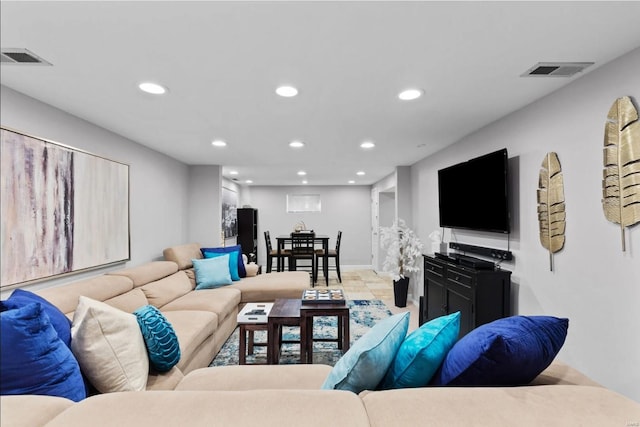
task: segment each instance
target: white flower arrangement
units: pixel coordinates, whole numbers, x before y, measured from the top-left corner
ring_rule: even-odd
[[[398,219],[389,227],[380,227],[381,246],[386,249],[387,255],[384,261],[383,266],[384,271],[391,273],[395,281],[405,277],[405,273],[416,272],[420,270],[420,259],[422,255],[423,244],[412,230],[408,227],[402,219]]]

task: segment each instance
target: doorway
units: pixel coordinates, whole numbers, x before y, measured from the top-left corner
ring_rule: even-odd
[[[374,270],[378,272],[383,272],[383,264],[385,256],[384,253],[380,253],[379,227],[388,227],[392,225],[396,217],[396,194],[395,187],[394,187],[378,192],[378,201],[377,205],[378,211],[378,222],[376,231],[377,237],[373,243],[377,246],[373,248],[378,254],[377,261],[374,265]]]

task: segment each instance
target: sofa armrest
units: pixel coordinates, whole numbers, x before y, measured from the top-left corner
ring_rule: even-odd
[[[596,386],[602,387],[602,385],[594,381],[579,371],[565,363],[556,359],[541,373],[528,385],[573,385]]]

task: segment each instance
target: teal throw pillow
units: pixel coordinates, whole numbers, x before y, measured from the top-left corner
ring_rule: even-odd
[[[147,305],[136,310],[133,314],[135,315],[141,330],[147,349],[150,363],[157,371],[162,372],[168,371],[179,362],[181,355],[177,336],[171,324],[155,306]]]
[[[424,324],[418,329],[409,334],[400,347],[393,362],[379,388],[384,389],[389,389],[415,387],[422,387],[427,385],[458,338],[460,326],[460,311],[452,314],[434,319]]]
[[[383,378],[394,358],[407,333],[409,321],[409,313],[405,312],[387,318],[379,322],[358,340],[354,344],[338,361],[323,384],[321,389],[330,389],[347,390],[357,393],[367,390],[374,390]]]
[[[237,251],[232,251],[227,253],[217,252],[203,252],[205,259],[221,257],[222,256],[228,256],[229,262],[228,261],[229,271],[232,281],[239,281],[240,279],[238,268],[238,257],[240,253]]]
[[[211,289],[232,284],[232,281],[229,270],[229,254],[224,255],[219,257],[199,260],[195,259],[192,260],[194,267],[196,283],[196,290],[205,289]]]
[[[201,252],[205,258],[207,257],[206,253],[225,253],[238,252],[238,273],[241,279],[242,278],[246,277],[246,270],[242,256],[242,249],[241,245],[237,245],[233,246],[222,247],[208,248],[201,248]]]
[[[42,304],[37,301],[18,308],[5,310],[0,313],[0,395],[43,395],[63,397],[77,402],[86,398],[86,391],[79,365],[70,349],[60,338],[53,326]]]
[[[431,381],[431,385],[470,386],[511,386],[528,384],[545,369],[549,366],[560,350],[566,338],[569,323],[568,319],[549,316],[512,316],[494,321],[480,326],[470,332],[458,341],[448,353],[442,365]]]

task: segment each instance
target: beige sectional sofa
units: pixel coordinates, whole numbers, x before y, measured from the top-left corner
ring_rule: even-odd
[[[359,395],[346,391],[319,389],[332,367],[323,365],[235,366],[198,369],[186,375],[173,391],[126,392],[97,395],[76,403],[63,398],[43,396],[1,396],[2,427],[28,427],[133,426],[140,427],[183,426],[265,426],[353,427],[440,426],[559,426],[634,426],[640,419],[640,404],[596,384],[577,371],[560,362],[554,362],[532,385],[519,387],[432,387],[365,392]]]
[[[172,325],[180,343],[181,357],[177,365],[166,373],[150,372],[147,383],[147,390],[172,390],[185,375],[195,369],[208,366],[237,325],[237,314],[242,304],[249,302],[264,302],[273,301],[277,298],[299,298],[303,290],[309,287],[310,280],[308,272],[286,272],[263,274],[244,278],[230,286],[214,289],[195,290],[195,281],[191,260],[202,258],[199,245],[194,243],[164,249],[165,261],[154,261],[135,267],[120,270],[61,286],[42,290],[37,293],[52,303],[72,320],[80,295],[100,301],[129,313],[149,304],[158,308]]]
[[[317,426],[348,427],[417,425],[424,426],[451,426],[462,425],[485,426],[627,426],[640,424],[640,404],[599,385],[566,364],[556,361],[529,385],[520,387],[432,387],[363,392],[358,395],[351,392],[319,389],[332,368],[325,365],[292,365],[207,367],[235,326],[239,305],[251,301],[268,301],[277,298],[297,298],[309,284],[308,272],[272,273],[246,278],[234,285],[220,289],[195,291],[190,259],[198,257],[198,245],[190,244],[165,250],[165,261],[158,261],[38,292],[71,317],[81,294],[129,312],[142,305],[153,304],[170,320],[179,338],[182,357],[178,365],[165,374],[150,373],[146,391],[98,394],[76,403],[60,397],[25,395],[0,397],[0,423],[1,427],[148,426]]]

